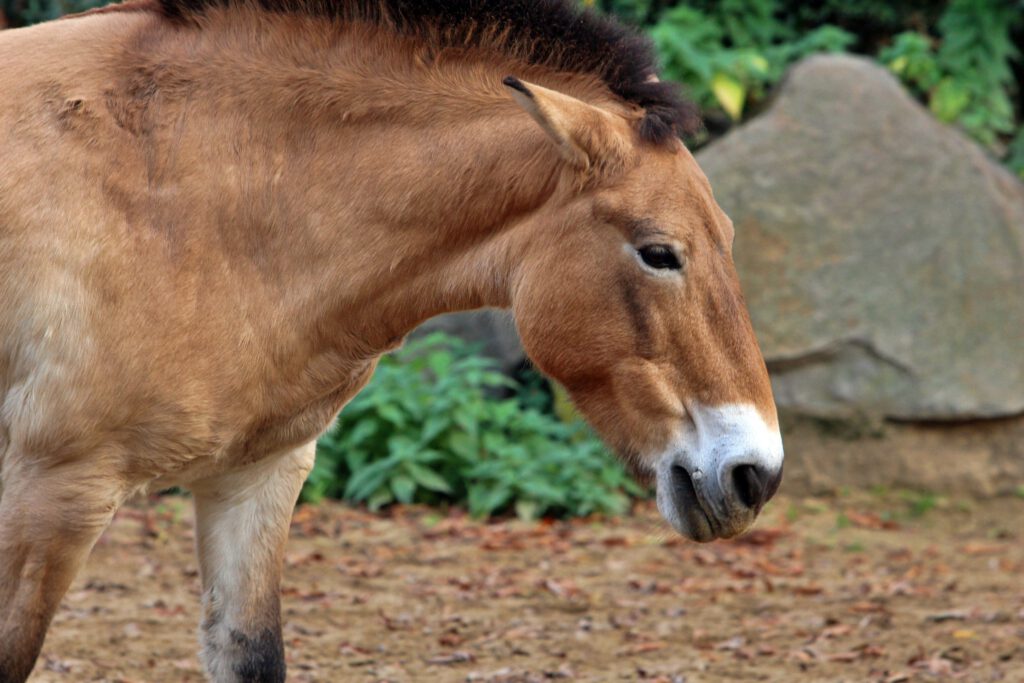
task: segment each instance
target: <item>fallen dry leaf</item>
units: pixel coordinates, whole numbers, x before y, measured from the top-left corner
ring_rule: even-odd
[[[637,643],[620,651],[621,654],[628,655],[637,655],[662,650],[667,647],[667,643],[660,641],[649,641]]]
[[[462,651],[457,651],[447,654],[434,656],[425,660],[428,664],[441,665],[447,665],[470,662],[474,661],[474,656],[470,653]]]

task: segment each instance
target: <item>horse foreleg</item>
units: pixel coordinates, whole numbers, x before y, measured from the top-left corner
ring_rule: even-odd
[[[285,679],[285,664],[280,619],[280,585],[284,552],[293,509],[301,487],[313,463],[315,444],[310,445],[269,461],[264,461],[206,480],[193,487],[197,521],[197,546],[203,589],[202,658],[210,676],[217,683],[282,683]]]
[[[0,683],[20,683],[26,680],[40,652],[46,632],[63,596],[100,535],[109,524],[125,493],[123,481],[116,474],[104,473],[100,468],[84,464],[53,467],[13,467],[6,471],[3,493],[0,499]]]

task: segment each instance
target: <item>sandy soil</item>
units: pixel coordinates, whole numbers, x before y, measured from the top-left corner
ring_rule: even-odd
[[[283,600],[290,680],[299,681],[688,681],[1024,681],[1024,500],[1011,498],[972,504],[914,496],[862,494],[829,499],[775,500],[752,533],[741,540],[702,546],[674,539],[645,504],[629,519],[564,523],[476,523],[459,514],[406,508],[381,518],[335,504],[298,510],[289,549]],[[163,498],[122,511],[64,602],[32,679],[36,683],[73,681],[178,682],[203,680],[195,655],[199,584],[191,548],[193,536],[189,502],[179,498]]]

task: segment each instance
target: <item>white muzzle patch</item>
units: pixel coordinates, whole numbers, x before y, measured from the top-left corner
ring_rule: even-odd
[[[763,506],[778,488],[782,475],[783,449],[779,430],[768,425],[754,407],[748,404],[712,406],[690,405],[691,425],[687,425],[658,458],[656,463],[657,501],[660,513],[681,534],[698,542],[734,536],[749,527]]]

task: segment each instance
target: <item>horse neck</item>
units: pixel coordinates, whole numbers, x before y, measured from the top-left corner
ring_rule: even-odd
[[[188,141],[179,133],[178,144],[193,144],[194,167],[208,169],[196,202],[211,207],[225,260],[251,259],[262,281],[277,282],[291,323],[301,330],[314,330],[325,340],[358,340],[363,354],[372,355],[392,346],[421,321],[441,313],[487,306],[508,306],[512,276],[528,245],[523,227],[531,215],[563,199],[562,165],[538,128],[501,91],[501,65],[489,70],[478,63],[451,63],[442,70],[417,65],[395,40],[357,27],[347,41],[338,41],[314,32],[323,25],[307,18],[274,17],[279,29],[314,36],[305,60],[293,52],[301,42],[283,33],[278,41],[242,31],[217,33],[215,16],[206,41],[197,33],[185,47],[170,89],[199,87],[186,98],[198,121]],[[216,140],[203,130],[218,130]]]

